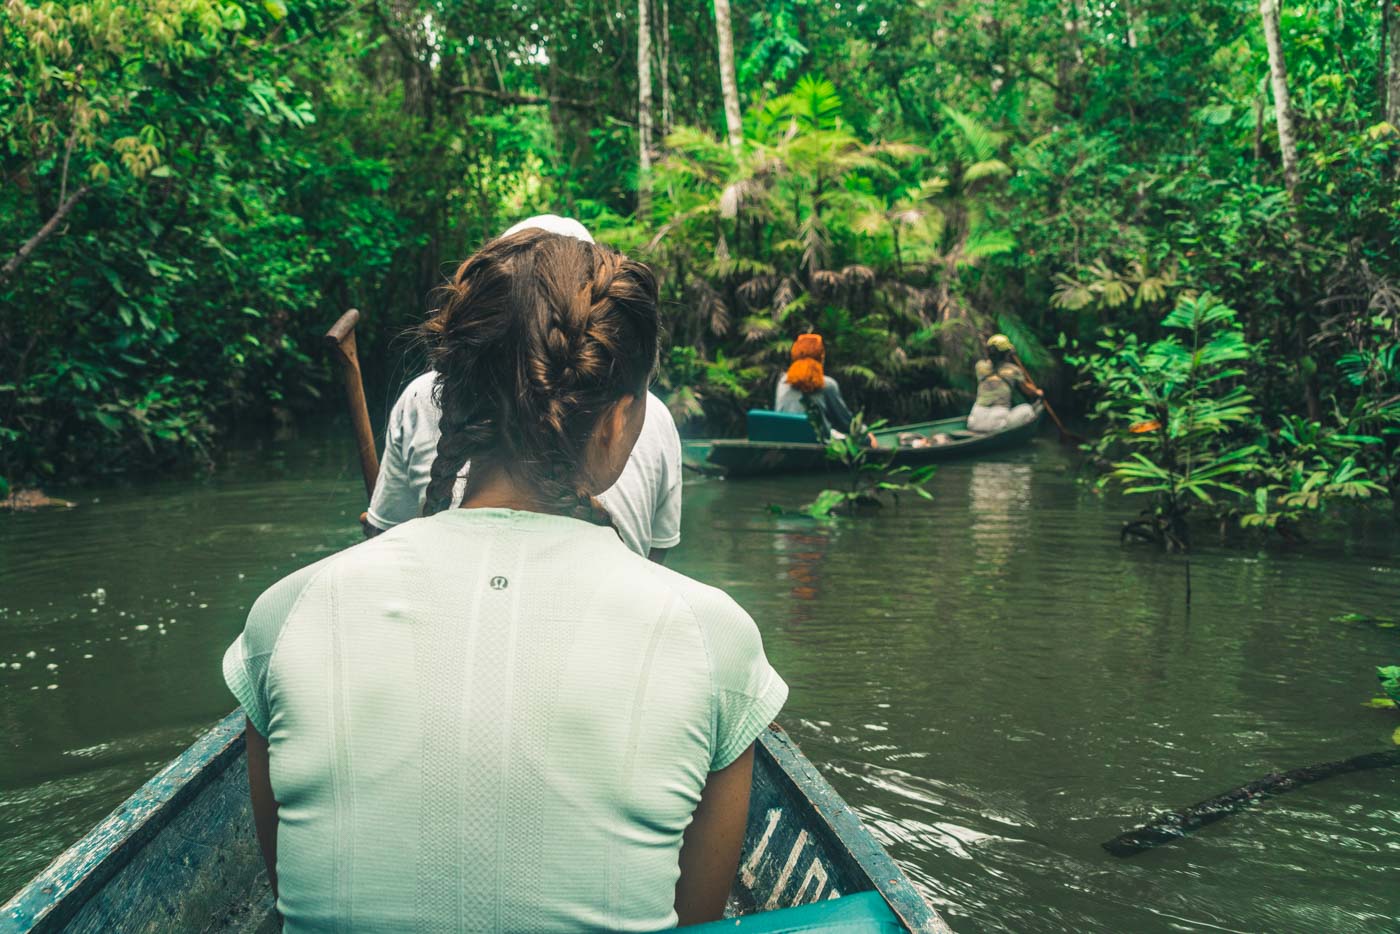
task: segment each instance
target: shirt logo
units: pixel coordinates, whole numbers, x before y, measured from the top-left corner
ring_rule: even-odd
[[[508,588],[508,580],[503,576],[495,576],[489,581],[491,589],[499,591]]]

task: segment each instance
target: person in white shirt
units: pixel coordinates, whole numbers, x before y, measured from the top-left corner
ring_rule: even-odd
[[[675,423],[663,401],[648,392],[643,430],[618,481],[598,497],[628,549],[659,562],[679,543],[682,502],[681,446]],[[389,418],[379,475],[366,518],[372,536],[421,515],[440,436],[440,410],[433,396],[437,373],[430,371],[412,380],[396,401]],[[593,243],[593,239],[578,221],[553,215],[542,215],[523,220],[506,231],[503,237],[532,227]],[[465,488],[466,467],[458,476],[453,496],[453,504],[460,502]]]
[[[651,932],[721,919],[738,869],[753,779],[754,746],[785,702],[789,688],[768,661],[756,622],[727,594],[647,560],[625,547],[595,497],[618,483],[647,417],[646,392],[656,365],[659,323],[656,276],[610,248],[538,229],[491,241],[460,267],[422,333],[439,380],[442,437],[421,517],[294,573],[263,593],[224,658],[224,678],[245,712],[248,787],[254,827],[285,934],[335,931]],[[453,507],[453,481],[471,461],[465,498]]]

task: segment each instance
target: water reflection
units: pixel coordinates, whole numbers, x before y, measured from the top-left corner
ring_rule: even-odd
[[[973,549],[976,557],[976,573],[983,577],[1000,575],[1009,567],[1019,548],[1023,547],[1028,526],[1026,516],[1031,504],[1032,469],[1030,464],[1021,463],[984,461],[971,464],[967,495]]]
[[[778,517],[775,521],[775,532],[770,539],[777,566],[789,582],[788,623],[791,628],[796,628],[813,619],[819,612],[818,605],[829,582],[825,559],[833,536],[831,530],[818,526],[813,520],[800,517]]]

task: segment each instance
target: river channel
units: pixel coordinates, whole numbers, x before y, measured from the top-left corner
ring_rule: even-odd
[[[1187,611],[1182,560],[1117,542],[1116,526],[1135,508],[1076,483],[1072,458],[1047,437],[1022,454],[942,467],[931,486],[934,502],[906,502],[875,516],[828,525],[771,514],[767,504],[799,505],[821,486],[820,479],[728,481],[688,478],[682,540],[671,565],[730,592],[758,620],[769,657],[793,688],[781,721],[959,932],[1120,931],[1384,932],[1400,928],[1400,768],[1343,775],[1255,805],[1186,839],[1127,860],[1108,855],[1099,844],[1161,810],[1188,805],[1267,773],[1392,747],[1400,715],[1361,706],[1376,693],[1375,665],[1400,663],[1400,628],[1331,619],[1343,613],[1400,616],[1400,532],[1380,511],[1327,527],[1306,547],[1204,545],[1193,558],[1193,606]],[[210,477],[71,491],[75,509],[0,516],[0,901],[232,707],[218,664],[256,594],[284,574],[356,541],[364,494],[341,435],[248,445]]]

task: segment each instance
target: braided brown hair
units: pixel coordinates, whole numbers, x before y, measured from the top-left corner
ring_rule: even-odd
[[[657,283],[651,270],[607,247],[531,228],[490,242],[461,265],[444,291],[445,303],[420,329],[437,376],[434,393],[441,411],[441,433],[423,508],[427,516],[451,507],[454,483],[468,462],[488,463],[533,490],[542,508],[606,525],[609,517],[585,490],[587,441],[602,416],[626,395],[644,394],[656,363],[658,342]]]

